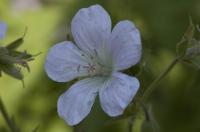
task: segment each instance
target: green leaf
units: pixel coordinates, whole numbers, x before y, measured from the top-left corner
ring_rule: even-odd
[[[16,51],[11,53],[16,55],[14,56],[17,56],[18,59],[28,60],[34,56],[30,54],[26,52],[27,51],[21,52]]]
[[[7,49],[4,47],[0,46],[0,56],[6,54],[8,54],[9,53]]]
[[[15,40],[6,46],[7,49],[10,50],[14,50],[18,48],[22,43],[23,45],[24,39],[24,38],[27,32],[27,28],[26,27],[23,35],[23,36]]]
[[[177,45],[176,49],[177,53],[177,57],[182,58],[186,55],[188,47],[190,46],[188,45],[192,45],[193,41],[194,38],[193,38],[195,30],[195,26],[194,25],[191,17],[189,17],[189,25],[181,40]]]
[[[5,54],[6,55],[1,55],[0,58],[0,64],[12,64],[17,63],[17,59],[9,55]]]
[[[21,73],[21,69],[18,67],[14,65],[8,64],[2,64],[4,65],[1,64],[0,66],[2,70],[2,71],[11,76],[17,79],[22,80],[23,78],[23,74]]]
[[[194,35],[195,29],[195,27],[192,20],[191,16],[189,16],[189,25],[186,31],[187,32],[185,32],[183,37],[187,40],[188,40],[189,44],[192,40]]]
[[[14,50],[18,48],[21,44],[23,44],[24,41],[22,37],[20,38],[19,38],[15,40],[6,46],[6,48],[10,50]]]

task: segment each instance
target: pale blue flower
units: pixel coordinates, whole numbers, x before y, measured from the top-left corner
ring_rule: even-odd
[[[132,100],[139,88],[139,81],[134,77],[129,76],[120,72],[122,70],[129,68],[139,62],[141,55],[141,44],[140,33],[133,23],[129,21],[122,21],[117,24],[111,32],[111,19],[107,12],[99,5],[94,5],[87,8],[80,9],[73,19],[71,25],[71,29],[73,37],[76,43],[76,45],[69,41],[65,41],[57,44],[50,49],[46,59],[45,70],[50,78],[58,82],[66,82],[78,77],[85,77],[85,79],[79,81],[73,85],[63,94],[59,98],[57,107],[59,116],[65,120],[70,125],[76,125],[86,117],[90,112],[96,96],[99,94],[102,109],[110,116],[114,117],[122,114],[124,110]]]
[[[5,36],[7,28],[7,25],[4,23],[0,22],[0,39],[3,39]]]

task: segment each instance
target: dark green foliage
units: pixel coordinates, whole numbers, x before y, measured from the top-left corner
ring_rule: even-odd
[[[18,47],[23,44],[24,40],[24,34],[23,37],[21,37],[15,40],[9,44],[5,47],[0,46],[0,73],[3,72],[17,79],[22,80],[23,80],[23,74],[21,72],[21,68],[23,67],[30,71],[30,69],[28,63],[30,61],[34,59],[33,56],[25,51],[23,52],[17,50]]]

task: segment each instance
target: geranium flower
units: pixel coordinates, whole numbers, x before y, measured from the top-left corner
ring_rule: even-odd
[[[1,22],[0,23],[0,39],[3,39],[5,36],[7,28],[6,24],[5,24]]]
[[[71,29],[76,45],[69,41],[65,41],[57,44],[51,48],[46,58],[45,69],[49,77],[55,81],[60,82],[67,82],[78,77],[85,77],[85,79],[79,81],[73,85],[64,93],[59,97],[57,107],[59,116],[65,120],[70,125],[76,125],[86,117],[90,112],[96,96],[99,94],[102,109],[110,116],[114,117],[123,114],[123,111],[132,100],[139,88],[139,81],[134,77],[129,76],[120,72],[125,69],[129,68],[139,62],[141,55],[141,44],[140,33],[133,23],[129,21],[120,21],[114,28],[111,33],[111,19],[107,12],[99,5],[94,5],[87,8],[80,9],[73,19],[71,25]]]

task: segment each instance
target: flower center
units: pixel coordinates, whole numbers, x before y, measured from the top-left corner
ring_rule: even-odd
[[[87,56],[84,54],[82,54],[82,56],[87,58],[88,62],[86,65],[79,65],[77,68],[78,73],[81,69],[82,70],[86,71],[89,76],[107,76],[111,75],[112,71],[112,67],[110,66],[107,65],[109,64],[103,64],[103,62],[98,55],[96,51],[95,50],[95,54],[88,56]]]

